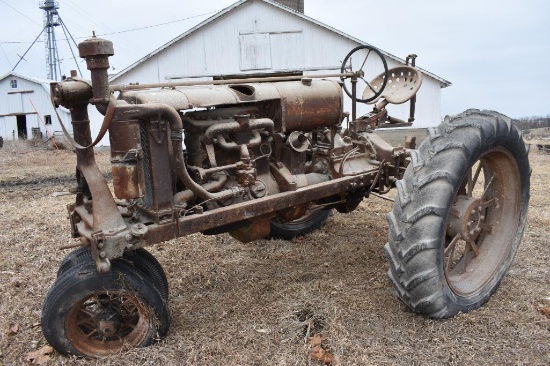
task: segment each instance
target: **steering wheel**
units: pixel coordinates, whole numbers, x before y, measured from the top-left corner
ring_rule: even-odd
[[[366,103],[376,101],[381,95],[386,85],[388,78],[388,68],[386,60],[379,50],[371,46],[365,45],[361,45],[351,50],[347,55],[342,63],[341,69],[341,73],[354,73],[357,78],[357,81],[361,80],[366,84],[365,91],[362,96],[362,99],[356,96],[356,101]],[[365,79],[365,69],[372,69],[380,68],[380,61],[384,70],[382,74],[384,77],[375,79],[381,82],[373,84]],[[340,78],[343,83],[343,88],[346,94],[351,98],[353,98],[351,91],[351,76],[341,76]],[[374,57],[369,58],[372,54]],[[375,75],[378,73],[371,73]]]

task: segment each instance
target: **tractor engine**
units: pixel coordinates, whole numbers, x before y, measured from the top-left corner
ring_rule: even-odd
[[[184,138],[184,159],[188,174],[193,182],[189,185],[189,178],[179,181],[158,173],[169,171],[175,166],[173,148],[169,148],[169,137],[176,133],[168,120],[155,116],[133,120],[115,120],[111,126],[111,136],[114,192],[117,198],[128,200],[142,199],[138,210],[156,217],[162,223],[162,216],[152,212],[178,208],[183,214],[226,206],[287,191],[294,191],[305,186],[330,180],[339,174],[331,164],[330,151],[333,147],[332,138],[339,130],[343,118],[341,87],[336,81],[304,78],[298,81],[181,87],[168,89],[121,92],[116,107],[128,104],[127,108],[145,106],[149,108],[162,104],[180,112]],[[287,221],[303,216],[307,204],[280,213],[280,220]],[[264,225],[255,236],[266,236],[269,232],[269,226]],[[227,228],[212,230],[219,233]],[[171,213],[165,219],[172,220]],[[254,238],[241,238],[246,241]]]

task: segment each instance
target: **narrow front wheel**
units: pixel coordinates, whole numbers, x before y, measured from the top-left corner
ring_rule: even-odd
[[[120,265],[127,265],[137,269],[142,272],[150,278],[165,300],[168,300],[169,294],[169,287],[166,275],[161,265],[155,257],[150,252],[143,248],[139,248],[134,250],[124,252],[123,256],[112,261]],[[65,256],[58,268],[57,277],[59,277],[64,273],[73,267],[83,262],[93,262],[91,252],[89,247],[82,247],[72,251]]]
[[[80,262],[59,276],[45,297],[42,313],[42,328],[45,338],[59,353],[90,357],[98,357],[110,355],[132,348],[147,346],[155,340],[165,337],[168,331],[170,321],[168,306],[164,298],[155,287],[150,278],[138,269],[113,262],[111,272],[99,274],[92,262]]]

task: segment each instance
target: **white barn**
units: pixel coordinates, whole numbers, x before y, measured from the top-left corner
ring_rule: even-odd
[[[12,71],[0,77],[0,135],[6,140],[11,140],[33,138],[49,138],[61,131],[61,127],[59,123],[50,99],[50,88],[49,84],[51,80],[37,78],[21,75]],[[67,128],[72,130],[70,114],[68,110],[61,108],[58,111],[61,119]]]
[[[300,71],[305,75],[333,73],[338,72],[345,55],[356,46],[368,44],[311,18],[303,14],[303,1],[241,0],[223,10],[124,69],[110,79],[111,84],[150,83],[162,83],[189,80],[206,80],[225,75],[240,77],[250,75],[277,74]],[[423,69],[424,78],[423,84],[417,96],[415,128],[436,125],[442,120],[441,103],[441,89],[451,85],[449,82]],[[409,103],[396,106],[391,105],[387,108],[392,116],[407,120],[409,113]],[[390,68],[405,64],[403,60],[382,50]],[[360,104],[358,108],[358,116],[371,110],[372,106]]]
[[[5,140],[30,139],[35,138],[50,139],[53,135],[58,142],[69,143],[66,139],[51,101],[50,90],[50,84],[53,80],[32,77],[11,71],[0,77],[0,136]],[[90,105],[88,109],[91,130],[93,139],[99,133],[103,117],[94,106]],[[70,112],[67,108],[59,107],[57,111],[66,129],[72,136],[72,128]],[[108,134],[99,142],[99,146],[109,145]]]

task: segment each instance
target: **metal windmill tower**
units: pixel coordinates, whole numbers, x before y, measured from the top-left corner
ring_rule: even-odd
[[[55,27],[61,26],[73,58],[80,75],[81,75],[80,68],[76,60],[70,41],[71,39],[76,48],[76,42],[58,13],[59,3],[54,0],[44,0],[39,3],[39,8],[44,11],[44,26],[42,30],[13,68],[12,71],[14,71],[25,56],[44,32],[45,55],[47,70],[47,78],[51,80],[59,80],[62,76],[59,54],[55,32]]]
[[[44,28],[45,32],[44,36],[45,50],[45,54],[47,69],[47,78],[53,80],[58,80],[58,76],[61,76],[61,72],[59,56],[55,34],[55,27],[60,25],[58,10],[59,6],[58,2],[53,0],[46,0],[39,3],[39,8],[44,11]]]

